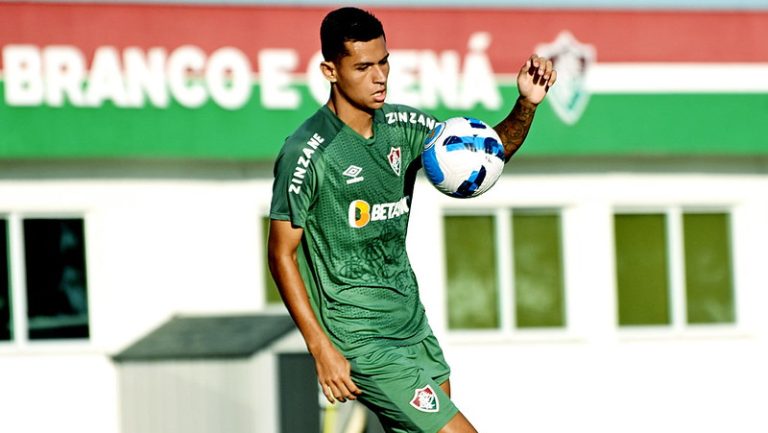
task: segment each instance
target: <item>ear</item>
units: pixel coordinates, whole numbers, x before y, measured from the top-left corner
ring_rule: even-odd
[[[326,79],[332,84],[336,82],[337,78],[336,65],[331,61],[324,61],[320,63],[320,67],[321,71]]]

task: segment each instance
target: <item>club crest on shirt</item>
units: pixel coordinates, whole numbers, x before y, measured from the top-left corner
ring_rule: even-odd
[[[414,390],[414,396],[410,403],[416,409],[423,412],[439,412],[439,401],[437,395],[428,383],[425,387]]]
[[[388,156],[388,161],[390,166],[397,175],[400,176],[401,168],[401,147],[394,148],[396,147],[391,147]]]

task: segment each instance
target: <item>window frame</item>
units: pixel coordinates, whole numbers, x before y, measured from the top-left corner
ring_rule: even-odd
[[[566,216],[569,208],[564,204],[522,205],[505,203],[494,206],[444,206],[439,211],[440,224],[443,225],[447,216],[493,216],[494,236],[496,240],[494,244],[496,261],[495,265],[498,290],[497,312],[499,316],[499,327],[491,329],[453,329],[448,326],[447,318],[450,307],[447,294],[444,303],[446,320],[445,327],[451,342],[492,343],[510,341],[575,341],[580,339],[574,335],[572,325],[569,321],[571,305],[568,287],[568,264],[566,256]],[[564,325],[560,327],[517,327],[515,275],[513,246],[514,238],[512,219],[516,211],[527,214],[538,213],[558,216],[560,232],[560,257],[563,276],[562,280]],[[442,277],[447,291],[447,271],[442,267]],[[440,241],[443,246],[443,251],[447,252],[442,227]],[[443,256],[441,266],[446,264]]]
[[[701,334],[708,335],[719,332],[730,333],[735,329],[740,328],[740,319],[738,304],[737,269],[733,266],[735,262],[735,231],[733,226],[734,208],[728,205],[707,205],[661,204],[656,206],[650,205],[639,206],[625,205],[612,207],[610,234],[613,247],[614,261],[612,268],[613,291],[615,296],[615,326],[618,332],[624,336],[639,338],[650,336],[657,337],[661,334],[672,336]],[[666,325],[620,325],[618,314],[618,284],[615,241],[615,216],[620,215],[647,215],[649,214],[659,214],[664,216],[666,250],[668,257],[668,281],[670,309],[670,323]],[[724,228],[728,231],[729,251],[729,258],[731,266],[732,296],[734,320],[730,323],[689,323],[687,315],[687,288],[684,243],[684,215],[689,214],[710,214],[726,214],[728,225]]]
[[[93,313],[91,268],[88,264],[92,262],[88,239],[88,216],[83,212],[72,211],[56,212],[38,212],[8,211],[0,213],[0,217],[7,221],[9,289],[12,331],[10,340],[0,342],[0,351],[5,348],[34,350],[39,348],[46,350],[51,347],[64,348],[75,348],[93,345]],[[26,262],[25,255],[24,223],[25,219],[78,219],[82,221],[85,250],[84,259],[87,285],[86,290],[86,297],[88,305],[87,320],[89,331],[89,336],[85,338],[35,339],[29,339],[29,324],[27,306]]]

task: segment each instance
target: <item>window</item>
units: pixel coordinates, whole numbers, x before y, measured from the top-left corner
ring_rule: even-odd
[[[499,293],[494,221],[493,216],[446,216],[444,226],[445,232],[447,283],[447,292],[449,309],[448,320],[449,329],[491,329],[500,327],[499,310]]]
[[[11,307],[8,261],[8,224],[6,219],[0,219],[0,341],[5,341],[10,340],[12,336]]]
[[[619,326],[734,323],[735,311],[732,280],[729,221],[729,214],[720,212],[683,212],[673,209],[666,212],[650,213],[619,213],[614,216],[618,311]]]
[[[83,223],[80,219],[25,219],[23,223],[26,278],[27,319],[30,339],[73,338],[87,338],[89,334]]]
[[[447,281],[448,325],[450,329],[497,329],[556,328],[565,326],[565,305],[560,222],[558,211],[515,209],[498,211],[492,214],[449,214],[444,217],[444,229]]]
[[[561,327],[565,325],[565,314],[561,244],[560,219],[557,214],[515,212],[512,218],[513,235],[514,279],[516,314],[516,325],[521,328],[550,327]]]
[[[735,321],[735,310],[732,281],[732,264],[731,259],[728,215],[723,213],[717,214],[684,214],[683,219],[684,255],[686,290],[686,311],[688,323],[694,324],[703,323],[731,323]]]
[[[87,339],[89,335],[88,299],[84,227],[83,219],[74,218],[22,218],[12,215],[0,224],[0,240],[4,247],[0,259],[3,264],[0,271],[0,339],[11,340],[40,340]]]
[[[661,325],[670,323],[671,315],[669,309],[668,264],[665,218],[664,214],[649,214],[645,215],[615,215],[615,233],[619,321],[620,325]]]

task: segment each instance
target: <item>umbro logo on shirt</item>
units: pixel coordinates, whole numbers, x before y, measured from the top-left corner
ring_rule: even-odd
[[[349,177],[346,182],[347,184],[351,184],[359,182],[365,180],[360,174],[363,168],[355,165],[350,165],[343,173],[343,175]]]

